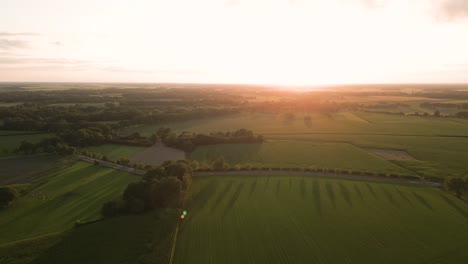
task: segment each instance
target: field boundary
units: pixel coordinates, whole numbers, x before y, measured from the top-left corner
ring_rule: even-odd
[[[171,249],[171,253],[170,257],[169,264],[172,264],[173,263],[174,253],[175,255],[175,250],[177,239],[179,228],[179,222],[176,227],[175,233]]]

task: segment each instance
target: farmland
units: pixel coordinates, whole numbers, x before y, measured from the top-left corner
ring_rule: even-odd
[[[468,205],[435,188],[312,177],[277,176],[251,176],[221,177],[211,176],[197,179],[193,187],[193,201],[189,208],[189,217],[181,223],[176,251],[175,263],[375,263],[376,258],[381,263],[462,263],[468,256],[464,248],[468,242]]]
[[[109,160],[114,161],[115,161],[123,157],[127,157],[128,158],[136,154],[137,153],[141,152],[145,149],[144,147],[134,146],[123,145],[111,144],[103,144],[103,145],[88,147],[87,146],[86,150],[102,155],[106,156]]]
[[[7,156],[14,155],[14,150],[20,145],[22,141],[30,141],[28,142],[36,143],[45,138],[50,136],[50,134],[33,134],[27,135],[29,134],[19,135],[7,135],[9,136],[3,135],[3,137],[0,133],[0,157],[3,156]],[[6,130],[4,133],[6,134]]]
[[[36,155],[32,156],[28,156],[6,157],[0,158],[0,185],[14,184],[23,183],[28,183],[37,180],[36,178],[44,171],[50,169],[54,168],[62,163],[61,157],[54,155]]]
[[[134,176],[82,162],[78,162],[55,169],[49,173],[47,181],[32,190],[25,196],[16,201],[10,208],[0,211],[0,244],[47,234],[64,231],[72,227],[76,221],[91,221],[100,218],[100,210],[103,203],[120,194],[128,183],[138,179]]]
[[[190,158],[200,161],[205,161],[209,162],[220,156],[224,157],[229,164],[234,165],[239,164],[244,165],[248,164],[254,167],[281,168],[306,168],[311,167],[354,170],[359,170],[363,171],[367,170],[376,172],[402,174],[410,174],[412,173],[390,162],[374,156],[361,149],[350,144],[337,142],[308,142],[281,140],[271,140],[261,144],[230,144],[203,146],[198,148],[191,154]]]

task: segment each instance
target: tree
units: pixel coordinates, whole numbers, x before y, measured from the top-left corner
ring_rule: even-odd
[[[454,177],[450,177],[445,180],[445,186],[448,191],[455,193],[456,196],[460,198],[464,192],[465,192],[468,187],[468,180],[465,180],[461,178]]]
[[[213,169],[217,171],[226,170],[230,167],[229,166],[227,162],[225,161],[224,157],[218,157],[217,159],[213,161]]]
[[[0,187],[0,207],[8,207],[17,197],[17,192],[13,189],[10,187],[6,186],[4,187]]]
[[[128,166],[130,162],[130,160],[128,158],[124,157],[123,157],[119,159],[117,163],[124,166]]]
[[[17,150],[17,152],[27,154],[31,154],[35,153],[36,149],[36,145],[28,141],[22,141],[20,145]]]
[[[434,113],[434,117],[440,117],[440,111],[438,110],[437,109]]]

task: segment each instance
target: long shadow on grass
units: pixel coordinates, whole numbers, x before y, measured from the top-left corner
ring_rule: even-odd
[[[348,189],[340,182],[338,183],[340,190],[340,191],[343,197],[351,208],[353,206],[352,202]]]
[[[251,185],[249,196],[250,197],[254,194],[256,187],[258,179],[258,177],[256,177],[255,180]]]
[[[317,212],[320,215],[318,216],[322,216],[322,209],[320,189],[319,182],[316,180],[313,181],[313,186],[312,186],[314,197],[314,201]]]
[[[278,182],[277,182],[275,195],[278,196],[279,196],[281,181],[281,179],[278,179]]]
[[[218,181],[216,180],[210,180],[198,193],[194,195],[193,199],[196,201],[195,205],[193,209],[200,209],[205,205],[207,204],[211,196],[216,190],[218,185]]]
[[[374,190],[371,185],[366,183],[366,185],[368,189],[372,195],[377,201],[378,199],[378,198],[375,192],[374,191]]]
[[[423,197],[418,194],[414,192],[412,192],[413,194],[419,202],[427,208],[431,210],[433,210],[433,207],[423,198],[425,197]]]
[[[361,191],[357,185],[355,183],[354,186],[355,191],[360,199],[361,200],[365,199],[363,197],[363,195]]]
[[[382,187],[382,190],[385,195],[390,203],[397,207],[400,207],[399,203],[393,198],[393,196],[386,188]]]
[[[440,194],[440,195],[443,199],[445,201],[452,207],[460,213],[464,218],[468,218],[468,212],[463,209],[460,207],[452,200],[448,197],[444,195]]]
[[[304,177],[303,176],[301,183],[300,182],[300,187],[301,195],[302,199],[305,199],[306,193],[306,182]]]
[[[336,208],[335,196],[332,184],[330,182],[326,182],[325,186],[327,191],[328,196],[333,206],[333,208]]]
[[[267,176],[266,182],[265,185],[265,190],[268,189],[269,182],[270,178],[270,176]]]
[[[395,188],[399,194],[406,202],[412,206],[413,206],[413,204],[409,198],[399,189],[395,187]]]
[[[214,212],[219,205],[222,201],[225,196],[226,198],[227,193],[229,192],[232,187],[233,183],[233,181],[230,181],[225,187],[218,195],[211,209],[211,212]]]
[[[231,210],[238,198],[239,197],[244,185],[244,183],[240,183],[237,187],[234,193],[231,197],[229,201],[224,210],[223,215],[224,216],[226,216],[229,211]]]

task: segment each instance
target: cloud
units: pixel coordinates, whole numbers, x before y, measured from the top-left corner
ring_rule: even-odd
[[[468,0],[443,0],[439,5],[439,11],[441,16],[446,19],[453,20],[459,18],[461,18],[468,17]]]
[[[52,45],[59,46],[61,46],[64,44],[62,42],[58,41],[54,41],[49,43]]]
[[[107,67],[103,67],[101,68],[103,71],[121,73],[125,73],[146,74],[168,74],[189,75],[196,75],[201,73],[199,71],[187,70],[179,69],[151,70],[131,69],[126,68],[117,66],[109,66]]]
[[[27,32],[0,32],[0,37],[10,37],[27,36],[39,36],[41,35],[37,33]]]
[[[23,48],[27,48],[28,46],[28,42],[23,40],[14,39],[7,39],[3,38],[5,39],[0,39],[0,49],[12,49]]]

